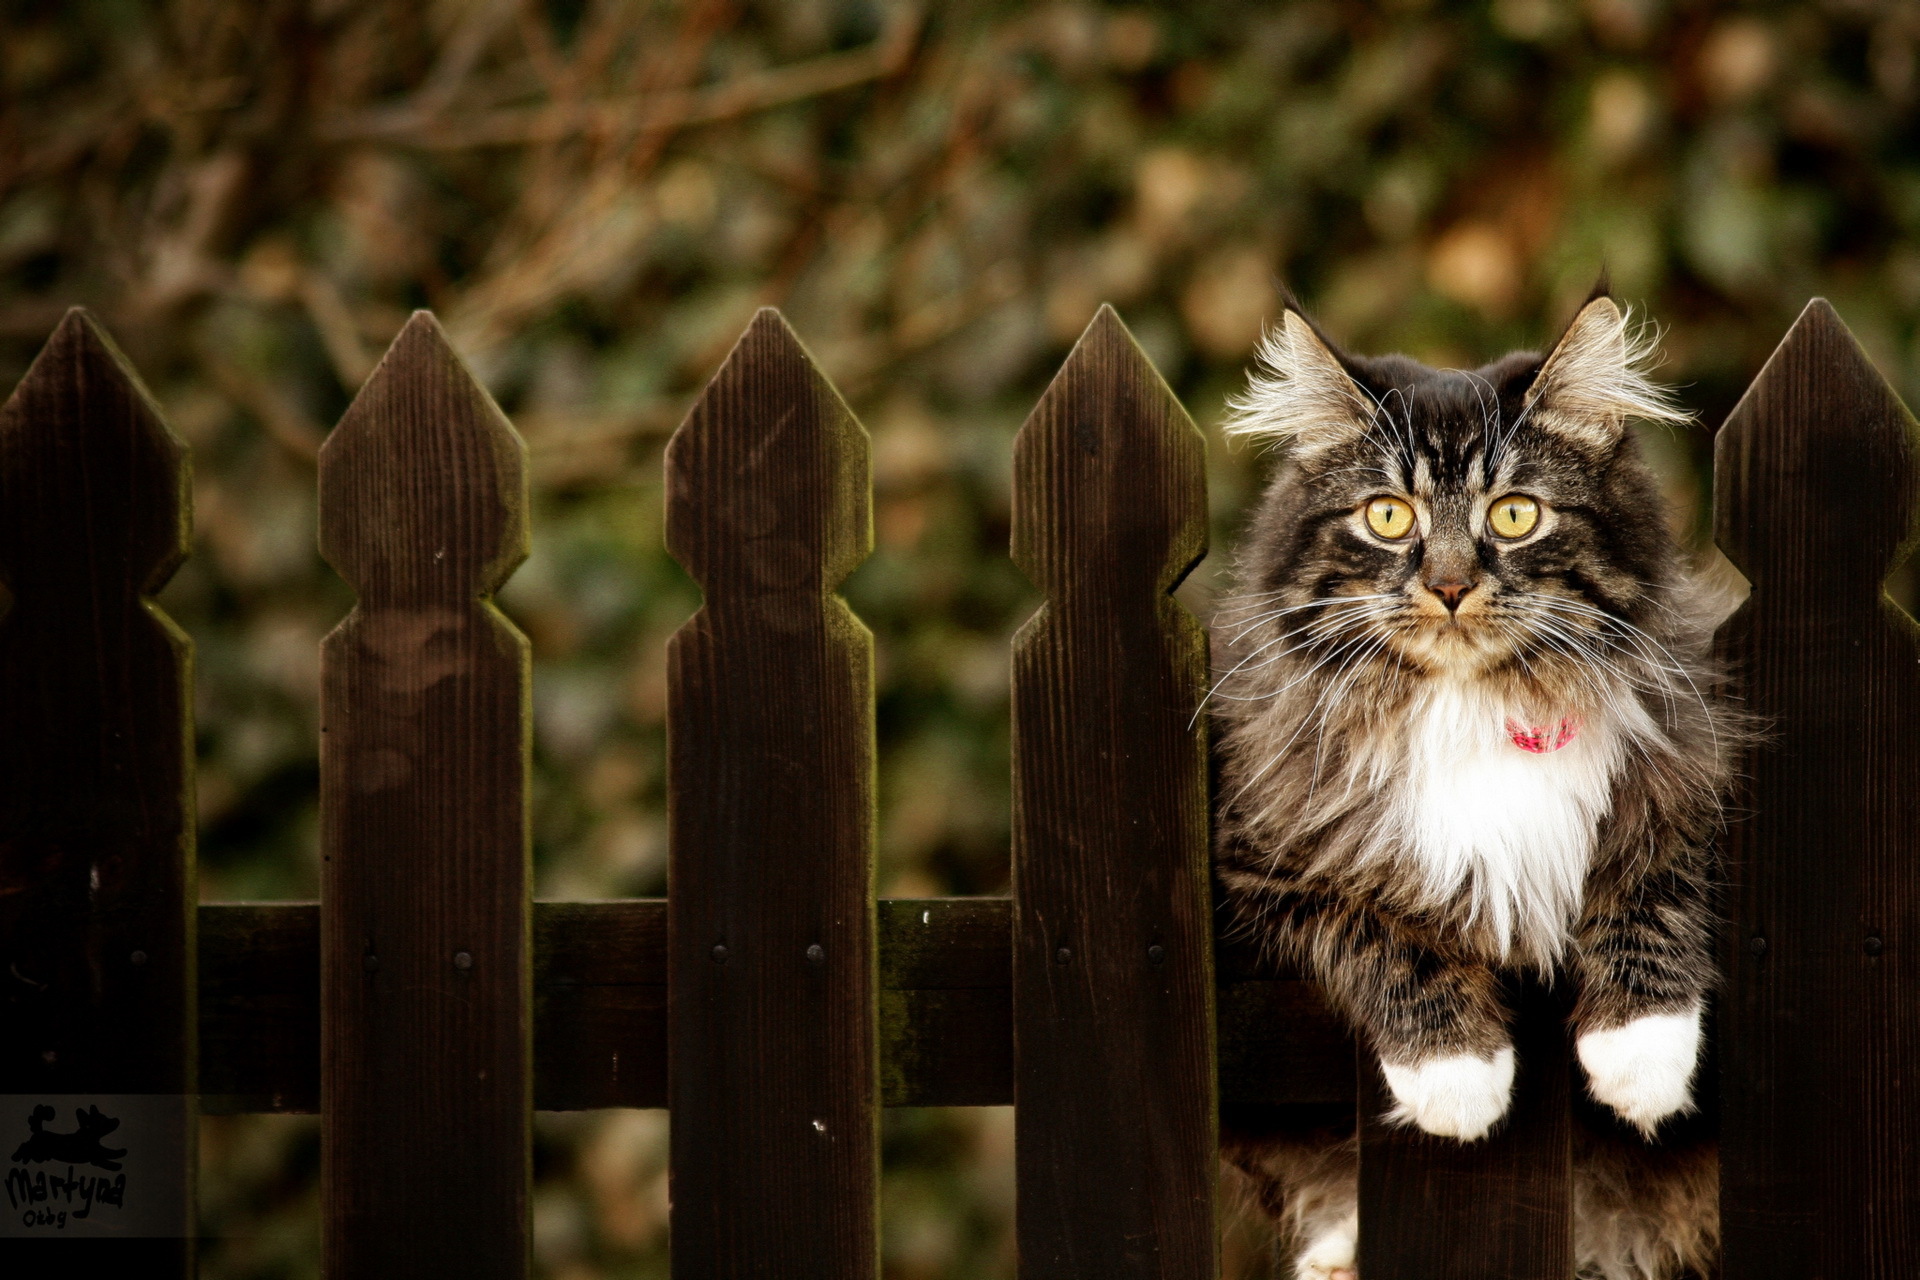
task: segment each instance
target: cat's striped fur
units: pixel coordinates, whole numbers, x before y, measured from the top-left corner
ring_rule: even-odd
[[[1725,603],[1696,588],[1626,424],[1633,418],[1677,422],[1683,417],[1645,375],[1649,350],[1626,314],[1599,289],[1548,356],[1520,352],[1476,371],[1433,370],[1404,357],[1345,356],[1290,304],[1229,430],[1287,448],[1243,543],[1240,596],[1216,616],[1219,807],[1215,874],[1234,924],[1277,956],[1308,968],[1382,1061],[1402,1121],[1471,1141],[1499,1122],[1514,1072],[1505,985],[1521,972],[1575,985],[1574,1032],[1595,1100],[1583,1126],[1578,1196],[1583,1275],[1661,1280],[1706,1269],[1714,1246],[1713,1158],[1688,1113],[1703,1007],[1714,981],[1711,842],[1742,722],[1717,696],[1706,650]],[[1289,1234],[1299,1276],[1329,1277],[1350,1269],[1354,1177],[1350,1134],[1240,1134],[1234,1156]],[[1509,493],[1536,500],[1539,520],[1524,537],[1496,536],[1488,507]],[[1365,509],[1384,495],[1411,506],[1418,524],[1400,540],[1373,533]]]

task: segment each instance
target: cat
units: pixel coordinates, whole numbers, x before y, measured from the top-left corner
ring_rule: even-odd
[[[1519,351],[1475,371],[1432,369],[1406,357],[1346,355],[1290,299],[1226,425],[1229,434],[1285,450],[1249,525],[1237,570],[1244,593],[1216,615],[1216,883],[1232,927],[1313,976],[1381,1065],[1396,1122],[1469,1143],[1485,1136],[1507,1112],[1515,1072],[1507,984],[1526,975],[1573,987],[1572,1032],[1590,1099],[1576,1109],[1575,1244],[1581,1277],[1648,1280],[1712,1274],[1717,1247],[1717,1157],[1692,1100],[1706,1001],[1715,982],[1712,841],[1745,725],[1708,658],[1712,631],[1729,610],[1679,548],[1628,423],[1682,424],[1688,418],[1649,376],[1653,340],[1600,283],[1547,356]],[[1355,1280],[1357,1159],[1351,1121],[1335,1129],[1228,1133],[1227,1151],[1282,1230],[1281,1248],[1298,1280]]]

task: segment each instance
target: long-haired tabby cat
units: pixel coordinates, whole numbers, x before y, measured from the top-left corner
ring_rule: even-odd
[[[1549,354],[1515,353],[1472,373],[1342,353],[1290,303],[1228,430],[1286,449],[1241,551],[1241,597],[1216,617],[1220,765],[1217,878],[1236,927],[1315,976],[1381,1063],[1398,1121],[1466,1142],[1484,1137],[1507,1112],[1515,1067],[1505,982],[1527,972],[1576,988],[1572,1033],[1589,1093],[1575,1155],[1575,1244],[1582,1275],[1617,1280],[1711,1274],[1717,1241],[1715,1153],[1690,1114],[1705,996],[1715,979],[1710,851],[1741,718],[1715,698],[1705,650],[1725,605],[1696,587],[1627,423],[1685,418],[1646,374],[1651,345],[1601,286]],[[1284,1255],[1301,1280],[1353,1280],[1356,1238],[1356,1159],[1351,1126],[1342,1132],[1229,1135],[1229,1151],[1282,1229]]]

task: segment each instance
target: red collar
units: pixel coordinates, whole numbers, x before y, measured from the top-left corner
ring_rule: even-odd
[[[1507,720],[1506,729],[1515,746],[1528,753],[1541,754],[1555,751],[1567,745],[1576,737],[1582,726],[1578,716],[1562,717],[1555,725],[1529,726],[1512,719]]]

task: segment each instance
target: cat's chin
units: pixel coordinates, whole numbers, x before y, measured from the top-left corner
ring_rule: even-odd
[[[1594,675],[1587,666],[1566,662],[1559,653],[1524,653],[1515,649],[1510,638],[1494,627],[1469,619],[1408,628],[1394,637],[1393,650],[1403,662],[1430,677],[1462,682],[1486,681],[1526,688],[1536,700],[1543,696],[1558,706],[1591,695]]]
[[[1430,675],[1459,680],[1478,679],[1492,674],[1510,665],[1513,659],[1510,646],[1479,628],[1457,624],[1444,624],[1410,630],[1398,639],[1397,647],[1402,657]]]

